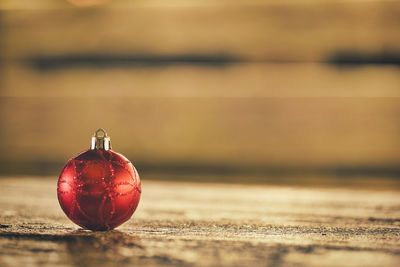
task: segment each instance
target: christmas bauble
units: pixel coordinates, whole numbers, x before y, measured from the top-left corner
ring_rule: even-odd
[[[110,139],[103,129],[99,129],[92,138],[92,144],[90,149],[81,153],[67,162],[60,175],[57,188],[58,198],[61,207],[69,219],[81,227],[92,230],[111,230],[130,219],[137,207],[141,196],[141,184],[139,176],[135,168],[129,160],[122,155],[111,150]]]

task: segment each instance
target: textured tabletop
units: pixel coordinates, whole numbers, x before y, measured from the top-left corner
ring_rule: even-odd
[[[379,191],[332,188],[287,187],[247,185],[143,181],[143,194],[138,209],[130,220],[116,230],[105,232],[92,232],[81,229],[70,222],[59,207],[56,194],[57,177],[20,177],[10,178],[2,177],[0,183],[0,266],[127,266],[186,266],[190,265],[209,266],[278,266],[282,265],[311,266],[400,266],[400,192],[387,190]]]

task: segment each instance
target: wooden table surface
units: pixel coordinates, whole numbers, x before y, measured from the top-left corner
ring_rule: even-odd
[[[0,266],[178,266],[292,266],[400,266],[400,191],[392,190],[378,191],[337,188],[278,187],[250,185],[190,183],[143,181],[143,194],[138,208],[131,220],[115,230],[107,232],[94,232],[83,230],[69,221],[60,208],[56,196],[56,177],[2,177],[0,183]]]

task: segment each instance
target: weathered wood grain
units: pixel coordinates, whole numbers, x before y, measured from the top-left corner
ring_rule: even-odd
[[[109,232],[92,232],[81,230],[69,221],[58,206],[56,195],[56,177],[22,177],[0,178],[0,266],[99,266],[132,266],[136,265],[145,266],[286,266],[290,265],[311,266],[398,266],[400,262],[400,191],[372,191],[331,188],[322,189],[310,188],[183,183],[143,181],[143,195],[138,209],[131,220],[116,230]]]

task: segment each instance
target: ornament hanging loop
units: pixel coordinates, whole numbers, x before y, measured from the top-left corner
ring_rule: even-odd
[[[111,143],[110,138],[107,134],[107,133],[103,128],[99,128],[94,134],[91,141],[91,149],[93,150],[95,149],[104,150],[108,151],[107,150],[111,149]]]

